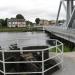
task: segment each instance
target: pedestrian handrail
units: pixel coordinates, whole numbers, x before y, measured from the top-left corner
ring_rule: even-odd
[[[54,41],[55,41],[55,45],[53,46],[48,46],[48,48],[36,50],[0,50],[0,54],[1,58],[0,59],[0,63],[3,64],[1,69],[0,67],[0,73],[4,75],[8,75],[6,74],[13,75],[11,74],[15,75],[14,74],[20,75],[18,74],[37,74],[35,73],[39,74],[42,73],[40,74],[45,75],[45,71],[46,72],[57,66],[62,65],[63,68],[63,43],[58,40],[54,39],[50,39]],[[16,64],[20,64],[18,63],[22,64],[23,62],[23,64],[28,63],[41,63],[41,70],[36,72],[29,72],[31,71],[27,72],[6,72],[6,64],[13,64],[11,63]],[[5,54],[12,53],[16,53],[16,52],[20,53],[23,52],[21,53],[29,52],[33,53],[31,52],[41,52],[41,55],[42,59],[41,60],[29,61],[30,60],[24,61],[6,61],[5,57],[6,59]],[[55,65],[52,66],[45,69],[45,62],[47,62],[52,59],[53,59],[54,59],[58,61]],[[48,54],[51,55],[52,52],[52,56],[50,56],[49,57],[45,59],[45,52],[48,51]],[[20,40],[20,39],[19,38],[19,40]]]

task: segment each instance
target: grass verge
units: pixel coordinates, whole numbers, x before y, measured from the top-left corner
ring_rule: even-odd
[[[39,31],[39,29],[37,28],[32,28],[34,27],[29,28],[25,27],[26,28],[10,28],[4,27],[6,28],[0,28],[0,32],[22,32],[35,31]],[[42,30],[41,28],[40,30]]]

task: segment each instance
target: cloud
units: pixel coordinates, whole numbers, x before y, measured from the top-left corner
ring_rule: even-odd
[[[36,17],[37,18],[38,17],[44,19],[48,19],[48,20],[52,19],[56,19],[58,9],[59,3],[60,0],[55,0],[57,1],[53,0],[0,0],[0,12],[1,16],[0,17],[5,18],[6,17],[10,17],[8,18],[13,17],[17,16],[16,15],[16,14],[20,14],[20,13],[24,15],[27,20],[29,20],[34,21]]]

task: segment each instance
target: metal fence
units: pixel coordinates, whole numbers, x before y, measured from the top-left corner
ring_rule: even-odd
[[[45,73],[49,71],[53,68],[57,66],[60,66],[60,64],[63,68],[63,43],[62,43],[59,41],[55,39],[51,39],[50,41],[53,41],[54,45],[49,46],[48,48],[36,50],[0,50],[0,75],[16,75],[14,74],[18,75],[21,74],[19,75],[24,75],[27,74],[25,75],[30,74],[38,74],[45,75]],[[25,59],[25,61],[19,60],[18,62],[18,58],[16,61],[13,61],[13,59],[11,60],[6,60],[11,58],[12,57],[14,56],[12,55],[15,55],[19,53],[21,56],[25,53],[35,53],[33,52],[37,53],[38,51],[38,55],[40,51],[41,55],[40,57],[42,58],[39,60],[32,60],[34,61],[30,60],[26,61]],[[9,71],[10,69],[11,64],[14,68],[15,66],[12,65],[15,64],[15,65],[22,64],[29,64],[27,65],[32,64],[34,63],[36,64],[40,64],[40,70],[34,71],[24,71],[26,70],[22,71],[18,70],[19,71],[11,71],[13,70]],[[49,62],[51,59],[52,61],[52,59],[56,61],[57,63],[51,66],[48,66],[46,69],[45,67],[45,63]],[[45,59],[45,54],[46,52],[50,55],[46,58]],[[29,66],[28,68],[30,68]],[[11,54],[11,57],[10,56]]]

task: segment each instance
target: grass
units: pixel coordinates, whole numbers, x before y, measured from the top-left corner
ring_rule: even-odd
[[[75,47],[73,50],[68,46],[65,45],[64,48],[64,52],[70,52],[75,51]],[[53,52],[56,52],[56,48],[54,48],[49,51]],[[61,49],[61,48],[60,47],[60,49]],[[58,51],[58,50],[57,49],[57,51]]]
[[[52,52],[56,52],[56,48],[53,48],[49,51]]]
[[[1,32],[21,32],[34,31],[38,31],[38,29],[36,28],[31,28],[33,27],[29,28],[28,27],[20,28],[12,28],[4,27],[2,28],[1,26],[0,31]]]
[[[64,52],[71,52],[72,51],[70,47],[68,46],[64,46]]]

